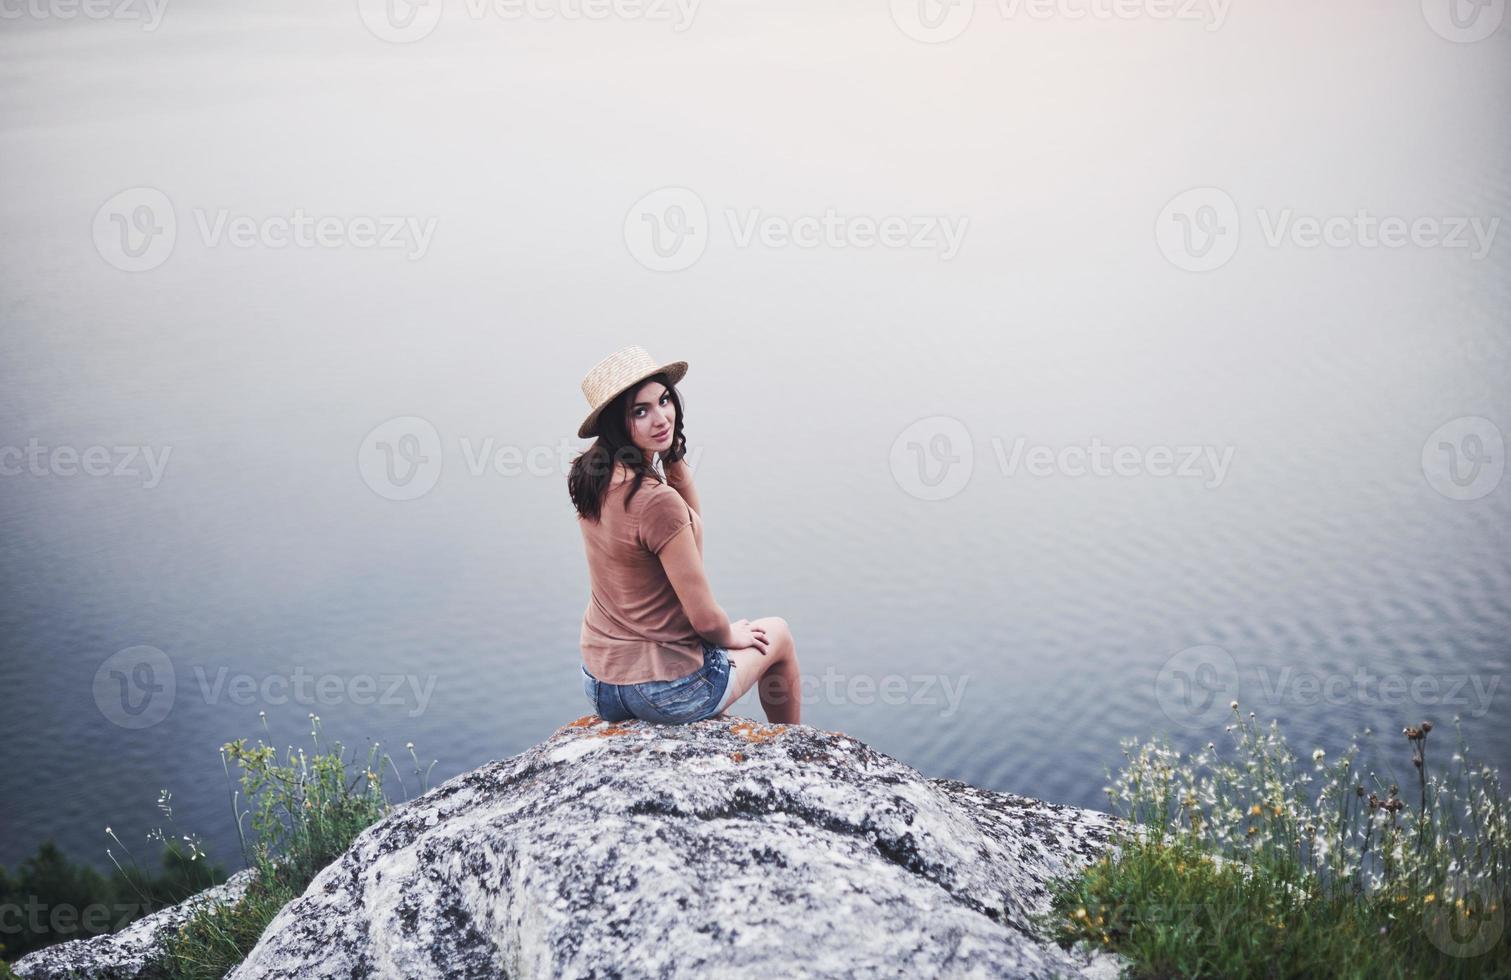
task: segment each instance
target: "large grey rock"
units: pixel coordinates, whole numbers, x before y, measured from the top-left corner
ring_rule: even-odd
[[[232,875],[222,884],[202,891],[177,904],[164,908],[134,921],[119,932],[59,943],[34,951],[11,964],[12,972],[26,980],[68,980],[73,977],[94,980],[137,980],[155,975],[155,967],[162,954],[164,939],[188,920],[196,910],[205,905],[229,905],[239,899],[256,875],[256,870],[248,868]]]
[[[1116,974],[1114,960],[1068,953],[1035,938],[1029,917],[1046,904],[1045,881],[1102,853],[1113,825],[1109,816],[931,778],[838,732],[725,718],[676,727],[634,722],[611,725],[588,715],[530,750],[451,779],[370,827],[277,916],[232,980],[283,978],[710,977],[1036,977]]]

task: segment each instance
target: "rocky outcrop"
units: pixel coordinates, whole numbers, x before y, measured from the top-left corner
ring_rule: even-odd
[[[156,966],[162,955],[164,939],[181,926],[203,905],[230,905],[239,899],[256,875],[256,869],[244,869],[217,886],[204,890],[180,903],[166,907],[132,922],[119,932],[59,943],[34,951],[11,964],[11,971],[25,980],[68,980],[73,977],[91,980],[145,980],[157,976]]]
[[[1046,905],[1045,881],[1102,853],[1113,825],[1110,816],[933,779],[838,732],[725,718],[680,726],[605,722],[591,715],[565,726],[539,746],[449,780],[371,827],[277,916],[232,980],[370,978],[879,976],[1038,977],[1116,973],[1113,960],[1067,953],[1036,938],[1030,916]]]
[[[838,732],[725,718],[680,726],[606,722],[588,715],[520,755],[466,773],[399,807],[367,830],[276,917],[231,980],[330,978],[785,977],[987,977],[1116,976],[1116,962],[1106,955],[1068,953],[1036,937],[1032,918],[1047,905],[1046,880],[1095,858],[1107,847],[1112,817],[921,775],[910,767]],[[139,977],[155,932],[188,916],[178,905],[135,938],[126,933],[42,950],[15,965],[26,978],[63,977],[65,963],[84,977]],[[226,892],[213,890],[191,900],[226,900]]]

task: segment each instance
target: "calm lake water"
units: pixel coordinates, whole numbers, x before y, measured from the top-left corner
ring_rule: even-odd
[[[0,770],[0,864],[13,865],[50,834],[74,857],[105,867],[106,824],[145,859],[160,789],[172,791],[177,831],[198,833],[230,868],[239,862],[218,745],[271,727],[276,744],[310,747],[308,713],[345,744],[438,760],[430,784],[525,749],[584,713],[576,643],[589,586],[563,473],[584,408],[578,379],[598,358],[629,342],[692,365],[682,388],[715,596],[732,617],[785,616],[809,682],[805,722],[847,732],[933,776],[1095,807],[1123,736],[1219,737],[1229,698],[1281,722],[1296,748],[1337,750],[1368,725],[1384,758],[1409,769],[1401,725],[1460,716],[1478,758],[1511,766],[1511,481],[1500,480],[1511,407],[1511,181],[1511,28],[1474,41],[1411,5],[1281,3],[1227,10],[1223,21],[1016,15],[983,2],[955,37],[885,3],[702,3],[690,23],[446,9],[432,27],[377,6],[173,2],[157,22],[29,14],[0,23],[0,218],[0,680],[9,764]],[[734,713],[764,718],[753,694]]]

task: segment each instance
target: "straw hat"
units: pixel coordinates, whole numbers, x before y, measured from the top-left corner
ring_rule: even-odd
[[[591,410],[578,430],[578,438],[593,438],[600,413],[617,395],[655,374],[665,372],[673,385],[678,382],[687,374],[688,366],[686,360],[660,364],[639,346],[631,345],[617,351],[605,358],[587,372],[580,384]]]

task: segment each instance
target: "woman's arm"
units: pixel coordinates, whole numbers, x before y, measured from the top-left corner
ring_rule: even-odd
[[[715,600],[705,574],[701,556],[695,544],[691,525],[685,525],[661,550],[658,555],[668,578],[693,628],[703,639],[727,649],[736,639],[728,616]]]
[[[668,484],[680,494],[691,509],[701,517],[701,511],[696,490],[693,481],[691,469],[684,457],[675,463],[663,464]]]

